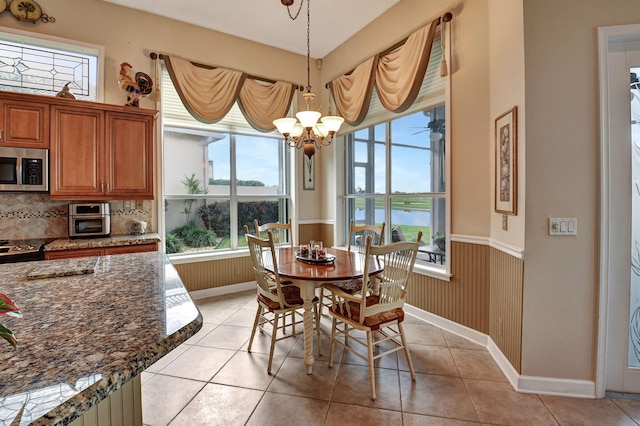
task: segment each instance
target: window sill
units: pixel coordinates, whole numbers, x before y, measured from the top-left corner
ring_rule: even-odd
[[[202,262],[236,258],[248,256],[248,249],[245,249],[232,250],[228,250],[217,252],[195,253],[189,253],[171,254],[167,255],[173,265]]]
[[[426,276],[437,279],[449,282],[451,280],[452,274],[447,272],[445,268],[431,266],[415,263],[413,273]]]
[[[245,257],[249,254],[247,249],[232,250],[216,252],[177,254],[172,254],[168,255],[171,262],[175,265],[229,259],[234,258]],[[444,268],[419,264],[415,263],[413,273],[449,282],[453,274],[448,273]],[[346,247],[335,247],[337,248],[346,250]]]

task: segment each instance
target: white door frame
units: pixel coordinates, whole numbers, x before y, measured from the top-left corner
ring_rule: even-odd
[[[610,253],[608,244],[610,231],[609,189],[609,129],[610,125],[608,109],[610,98],[608,83],[609,43],[617,41],[636,41],[640,39],[640,25],[628,25],[605,27],[598,28],[599,75],[600,112],[600,239],[601,243],[599,261],[600,265],[599,284],[598,331],[596,361],[596,397],[601,398],[605,397],[606,375],[607,336],[607,327],[609,316],[608,308],[609,280],[609,260]]]

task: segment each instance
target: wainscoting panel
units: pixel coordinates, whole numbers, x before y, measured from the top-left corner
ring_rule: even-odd
[[[305,224],[300,224],[298,228],[298,239],[299,243],[307,243],[311,240],[318,240],[323,241],[323,245],[326,247],[331,247],[334,245],[333,238],[333,224],[317,223]]]
[[[491,247],[490,264],[491,299],[490,308],[490,336],[518,373],[521,373],[522,322],[523,298],[523,279],[524,261]]]
[[[255,279],[249,256],[247,252],[247,256],[193,263],[176,264],[175,267],[187,290],[190,291],[202,290],[251,281]]]
[[[489,247],[484,245],[456,242],[452,240],[449,258],[452,262],[451,269],[452,277],[450,282],[418,274],[413,275],[407,302],[415,307],[466,326],[483,333],[489,334],[489,308],[490,300],[489,269]]]

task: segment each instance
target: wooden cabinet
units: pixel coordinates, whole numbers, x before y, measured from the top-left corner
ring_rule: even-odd
[[[107,200],[130,199],[154,199],[154,135],[155,111],[134,109],[130,107],[124,111],[107,111],[56,105],[52,109],[50,156],[50,198],[58,200]]]
[[[155,111],[139,110],[130,107],[124,111],[89,110],[72,106],[54,105],[51,111],[51,165],[50,196],[52,200],[153,200],[153,185],[154,135]]]
[[[91,110],[69,106],[54,105],[51,112],[52,116],[50,154],[50,198],[55,199],[87,199],[78,197],[83,196],[98,199],[105,195],[104,168],[105,164],[104,141],[104,112],[97,110]]]
[[[44,256],[45,260],[64,259],[68,258],[89,257],[94,256],[115,255],[145,252],[157,251],[157,243],[146,243],[148,244],[143,244],[120,246],[115,246],[100,248],[75,249],[48,251],[44,252]]]
[[[115,200],[154,199],[155,120],[158,112],[154,110],[45,96],[0,91],[0,146],[50,149],[50,199],[55,200]]]
[[[154,116],[142,115],[142,116],[112,112],[107,112],[106,117],[106,139],[105,143],[106,165],[106,173],[105,178],[107,189],[108,199],[153,199],[153,174],[154,148],[153,144],[154,134]]]
[[[100,256],[104,254],[104,249],[100,248],[91,248],[89,249],[61,250],[57,251],[50,251],[44,252],[44,256],[45,260],[65,259],[70,258],[90,257],[95,256]]]
[[[49,148],[49,116],[50,106],[46,103],[15,99],[11,96],[0,94],[0,146],[6,146],[28,148]]]

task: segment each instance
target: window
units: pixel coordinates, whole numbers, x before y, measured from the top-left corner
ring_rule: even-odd
[[[32,37],[20,32],[0,32],[0,90],[55,96],[66,84],[77,99],[96,101],[102,99],[99,65],[102,61],[103,47],[49,37],[45,39]]]
[[[194,120],[181,103],[167,73],[163,71],[163,87],[164,201],[165,242],[168,254],[187,254],[233,250],[246,246],[243,229],[246,224],[253,233],[253,220],[258,219],[261,223],[274,222],[287,223],[290,216],[290,150],[276,132],[265,134],[254,130],[244,119],[237,105],[233,106],[226,118],[215,124],[205,124]]]
[[[445,106],[440,106],[422,111],[353,132],[345,137],[346,156],[345,161],[346,224],[353,218],[357,224],[377,224],[386,223],[385,241],[415,240],[419,231],[423,233],[418,262],[441,266],[446,264],[446,246],[445,242],[446,220],[445,155]]]

